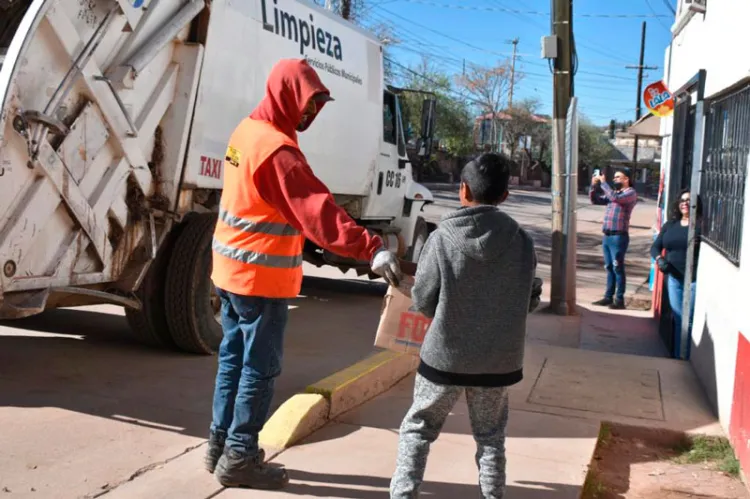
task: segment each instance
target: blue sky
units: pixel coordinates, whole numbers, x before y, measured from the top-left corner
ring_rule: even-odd
[[[544,103],[541,112],[551,114],[552,80],[545,60],[540,58],[540,38],[549,32],[550,0],[368,0],[368,19],[375,22],[392,22],[396,36],[402,42],[391,50],[392,57],[402,64],[412,66],[418,64],[424,54],[444,71],[460,75],[463,64],[494,65],[512,54],[511,38],[519,37],[517,68],[524,76],[517,84],[514,100],[536,95]],[[672,14],[663,0],[574,0],[574,28],[579,60],[575,89],[583,112],[596,123],[605,124],[611,119],[634,119],[637,71],[624,66],[638,64],[642,21],[647,21],[645,64],[660,68],[646,72],[644,86],[662,78],[665,51],[670,39],[668,28],[673,22]],[[587,14],[651,16],[647,18],[590,18]],[[499,9],[513,9],[528,12],[538,12],[545,15],[507,13]],[[459,7],[483,9],[479,10],[463,10]]]

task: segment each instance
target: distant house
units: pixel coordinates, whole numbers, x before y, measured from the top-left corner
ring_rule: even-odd
[[[661,166],[662,146],[662,139],[659,133],[660,119],[648,113],[625,131],[616,131],[614,139],[609,140],[613,147],[613,152],[610,164],[614,169],[621,167],[629,167],[633,172],[633,180],[637,191],[642,194],[655,194],[657,190]],[[634,161],[634,150],[636,133],[638,137],[638,152],[637,165]]]
[[[505,111],[501,111],[494,115],[494,121],[491,113],[479,116],[475,119],[474,136],[474,140],[475,146],[478,151],[484,151],[501,152],[509,154],[511,150],[510,144],[506,142],[506,126],[513,119],[511,114]],[[533,114],[531,116],[533,120],[539,123],[547,123],[551,118],[547,116]],[[527,141],[531,141],[531,137],[521,138],[520,142],[528,146]],[[520,144],[516,146],[516,150],[520,149],[524,146]],[[494,135],[493,132],[493,120],[494,122]]]

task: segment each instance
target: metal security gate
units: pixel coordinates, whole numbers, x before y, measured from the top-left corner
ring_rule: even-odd
[[[661,196],[662,204],[658,210],[665,209],[666,217],[669,217],[669,206],[682,190],[690,187],[693,170],[693,159],[696,141],[696,104],[702,102],[704,97],[705,78],[706,72],[702,70],[681,88],[674,93],[676,102],[673,120],[671,159],[669,169],[668,184],[663,187],[666,192],[666,200]],[[661,273],[657,272],[653,305],[659,324],[659,333],[668,352],[673,353],[675,341],[675,332],[673,328],[673,319],[667,291],[666,280]],[[697,140],[703,140],[699,136]]]
[[[727,95],[712,100],[709,105],[706,122],[705,159],[702,172],[701,193],[703,208],[702,241],[710,245],[735,265],[739,265],[743,222],[745,187],[748,157],[750,150],[750,83],[746,83],[741,88]]]

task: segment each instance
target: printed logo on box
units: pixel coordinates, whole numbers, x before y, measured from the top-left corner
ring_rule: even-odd
[[[412,312],[403,312],[400,317],[398,331],[395,341],[400,344],[408,346],[418,347],[422,345],[425,336],[431,322],[431,320],[420,314]]]

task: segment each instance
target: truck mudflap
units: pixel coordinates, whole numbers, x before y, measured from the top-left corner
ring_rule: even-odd
[[[175,211],[203,54],[203,45],[187,43],[188,25],[204,7],[203,1],[167,0],[130,2],[118,0],[36,0],[26,3],[22,17],[15,11],[17,26],[3,25],[2,39],[11,39],[7,47],[0,46],[2,61],[0,72],[0,263],[0,298],[3,316],[26,316],[44,309],[44,293],[60,288],[102,286],[128,293],[138,284],[141,272],[171,224],[169,214]],[[9,3],[13,9],[14,1],[0,0],[0,8]]]

